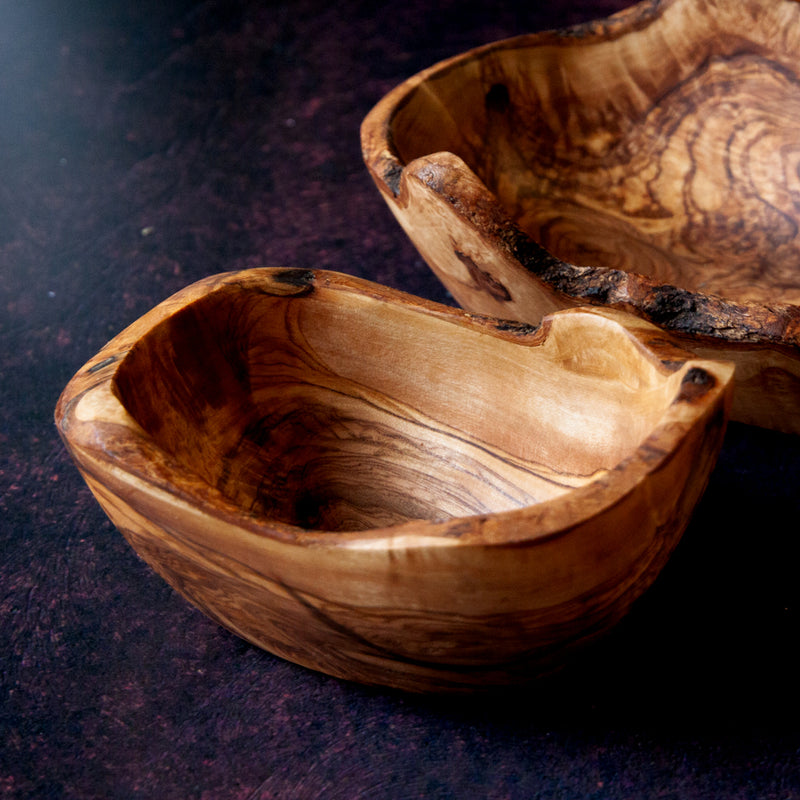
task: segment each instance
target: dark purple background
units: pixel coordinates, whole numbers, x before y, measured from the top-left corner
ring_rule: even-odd
[[[493,39],[605,15],[625,5],[621,0],[555,0],[549,3],[475,2],[407,3],[313,2],[0,0],[0,715],[0,798],[430,798],[800,798],[798,661],[798,600],[800,439],[733,425],[711,486],[671,564],[619,630],[561,677],[506,698],[445,700],[367,689],[302,669],[249,646],[204,618],[141,563],[92,500],[56,436],[51,416],[59,393],[74,371],[111,336],[174,290],[210,273],[259,265],[325,268],[349,272],[441,301],[448,299],[389,214],[362,165],[358,133],[361,118],[389,88],[430,63]]]

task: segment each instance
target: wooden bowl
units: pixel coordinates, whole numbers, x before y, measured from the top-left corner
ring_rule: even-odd
[[[789,432],[800,433],[800,3],[789,0],[652,0],[608,19],[562,31],[529,35],[484,46],[430,68],[396,88],[374,108],[362,125],[363,155],[378,188],[424,258],[464,309],[534,324],[554,309],[589,303],[628,310],[669,330],[694,353],[734,361],[737,369],[733,419]]]
[[[539,328],[491,321],[335,273],[265,269],[215,276],[180,291],[117,336],[80,370],[64,390],[55,414],[60,433],[97,500],[137,552],[178,591],[219,623],[253,643],[290,660],[344,678],[414,690],[458,690],[525,681],[561,665],[571,652],[611,627],[657,575],[681,534],[705,486],[723,438],[733,367],[696,358],[671,345],[660,330],[627,314],[605,309],[570,310],[548,317]]]

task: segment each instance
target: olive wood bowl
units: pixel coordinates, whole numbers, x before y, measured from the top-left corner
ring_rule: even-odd
[[[684,346],[703,356],[733,361],[737,367],[732,419],[794,433],[800,430],[800,4],[792,0],[656,0],[644,2],[606,20],[489,44],[435,65],[398,86],[373,109],[362,124],[362,153],[376,185],[423,257],[462,307],[479,313],[537,324],[545,314],[562,307],[596,303],[630,311],[671,331]]]
[[[610,628],[656,577],[683,531],[709,477],[724,433],[734,367],[699,359],[672,345],[662,331],[630,315],[608,309],[572,309],[547,317],[539,328],[484,319],[336,273],[261,269],[210,277],[165,300],[106,345],[67,385],[55,410],[58,429],[96,499],[141,557],[191,602],[235,634],[290,660],[339,677],[411,690],[464,690],[526,681],[561,666],[572,652]]]

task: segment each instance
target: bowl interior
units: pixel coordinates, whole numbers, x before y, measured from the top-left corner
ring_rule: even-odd
[[[744,2],[708,4],[697,0],[674,0],[631,11],[616,24],[589,26],[571,36],[541,35],[477,51],[435,71],[394,109],[390,139],[403,163],[443,150],[458,154],[495,195],[518,226],[560,259],[574,264],[616,267],[684,288],[744,301],[800,303],[800,139],[796,133],[800,120],[800,5],[792,2]]]
[[[430,312],[412,304],[319,287],[300,297],[278,297],[250,288],[224,286],[162,321],[136,342],[117,370],[112,389],[130,414],[181,469],[192,470],[248,513],[307,528],[343,531],[379,527],[413,519],[434,520],[513,509],[549,499],[586,483],[631,454],[662,417],[677,392],[680,376],[647,357],[619,324],[597,314],[573,313],[557,318],[547,336],[516,337],[499,333],[456,312]]]

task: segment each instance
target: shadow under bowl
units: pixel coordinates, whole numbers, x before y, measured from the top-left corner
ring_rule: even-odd
[[[336,273],[263,269],[213,276],[172,296],[117,336],[80,370],[64,390],[55,413],[59,431],[93,494],[136,551],[178,591],[220,624],[268,651],[341,678],[417,691],[457,691],[526,681],[563,665],[570,654],[612,627],[657,576],[678,540],[707,482],[724,434],[734,367],[697,358],[676,347],[652,324],[607,309],[573,309],[550,316],[537,328],[482,318]]]

